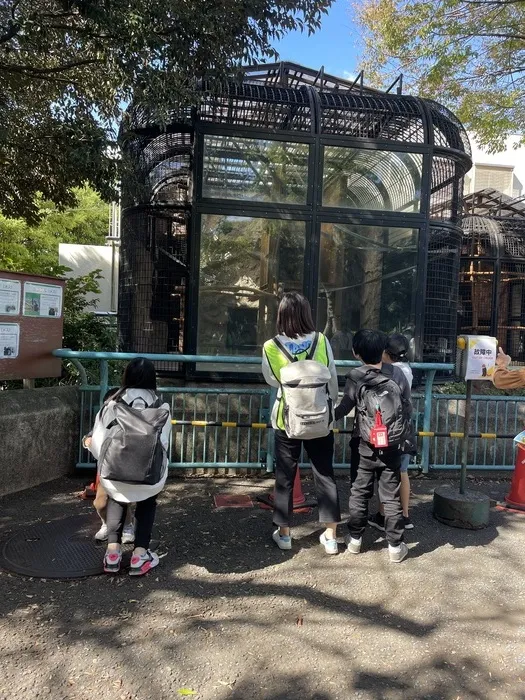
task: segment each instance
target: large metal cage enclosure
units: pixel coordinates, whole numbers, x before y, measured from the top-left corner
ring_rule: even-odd
[[[497,337],[499,342],[517,363],[525,364],[525,197],[512,198],[495,190],[485,189],[464,198],[463,237],[460,276],[460,305],[458,311],[458,333],[486,334]]]
[[[411,340],[414,360],[447,362],[453,359],[457,326],[459,264],[462,238],[460,222],[464,175],[471,167],[470,146],[462,125],[449,110],[430,100],[375,90],[293,64],[283,63],[245,68],[242,80],[228,82],[219,90],[202,86],[200,103],[173,114],[166,124],[158,124],[139,104],[131,108],[121,136],[128,171],[122,182],[123,198],[119,312],[120,348],[132,352],[257,355],[264,341],[274,334],[277,306],[284,291],[301,290],[310,299],[318,328],[329,336],[337,359],[351,359],[351,336],[360,326],[405,333]]]

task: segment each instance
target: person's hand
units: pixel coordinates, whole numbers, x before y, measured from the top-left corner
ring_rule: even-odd
[[[496,367],[505,369],[510,365],[511,361],[511,357],[504,353],[503,349],[499,346],[498,354],[495,361]]]
[[[92,441],[92,437],[90,436],[84,437],[83,444],[84,448],[89,449],[90,449]]]

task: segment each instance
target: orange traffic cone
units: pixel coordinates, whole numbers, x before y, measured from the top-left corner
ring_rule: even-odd
[[[521,444],[518,444],[516,452],[515,467],[512,479],[510,492],[505,498],[506,506],[515,509],[525,512],[525,446]]]
[[[302,489],[300,474],[300,469],[297,468],[294,480],[293,491],[293,512],[309,513],[311,510],[317,503],[315,499],[306,499]],[[272,493],[267,496],[259,496],[255,499],[260,503],[260,507],[267,509],[273,509],[274,501],[274,494]]]

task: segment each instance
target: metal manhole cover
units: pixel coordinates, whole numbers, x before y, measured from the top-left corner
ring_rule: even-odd
[[[18,532],[7,540],[2,546],[0,558],[0,565],[7,570],[24,575],[45,578],[75,578],[103,574],[102,562],[106,543],[97,543],[93,536],[100,525],[100,521],[96,515],[77,515],[74,516],[39,524]],[[133,549],[132,545],[124,545],[123,550],[129,553]]]

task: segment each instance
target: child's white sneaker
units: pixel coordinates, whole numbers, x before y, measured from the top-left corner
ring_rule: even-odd
[[[397,547],[390,545],[388,546],[390,562],[395,563],[399,563],[403,561],[407,556],[409,552],[408,546],[402,541]]]
[[[277,528],[272,535],[273,540],[281,550],[291,550],[292,546],[292,540],[291,536],[285,536],[280,534],[279,528]]]
[[[143,575],[159,564],[159,557],[155,552],[148,550],[143,554],[133,554],[131,560],[129,573],[133,576],[138,576]]]
[[[103,541],[107,540],[108,536],[108,530],[107,526],[104,522],[98,531],[97,531],[95,535],[95,539],[98,541]]]
[[[362,538],[357,539],[353,538],[349,533],[344,539],[347,546],[347,552],[354,554],[359,554],[361,551],[362,542]]]
[[[325,532],[320,535],[319,540],[321,544],[324,548],[326,553],[330,555],[338,555],[338,544],[336,539],[328,539]]]
[[[115,574],[119,572],[121,564],[122,556],[120,551],[111,551],[107,550],[105,554],[103,564],[104,572],[109,573]]]
[[[135,539],[135,530],[133,524],[129,524],[123,528],[122,537],[122,544],[127,544],[134,543]]]

